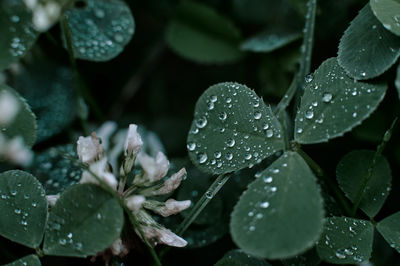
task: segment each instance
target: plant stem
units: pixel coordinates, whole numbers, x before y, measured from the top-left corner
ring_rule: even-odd
[[[81,79],[76,62],[72,45],[72,37],[71,30],[68,24],[65,16],[62,16],[60,22],[63,29],[64,35],[66,42],[67,49],[70,62],[74,72],[74,76],[76,83],[76,88],[78,96],[86,100],[86,101],[90,106],[98,120],[102,121],[104,120],[104,116],[101,111],[100,107],[99,107],[88,89],[84,84]]]
[[[347,215],[349,215],[352,213],[351,208],[346,199],[337,185],[333,180],[326,175],[321,167],[310,157],[303,150],[297,147],[296,151],[300,154],[317,176],[323,178],[323,179],[335,195],[338,201],[339,201]]]
[[[368,168],[367,173],[363,180],[362,184],[357,193],[355,198],[354,203],[352,210],[352,217],[354,217],[357,211],[360,204],[366,188],[368,184],[372,177],[372,174],[377,162],[378,157],[381,155],[388,141],[390,140],[393,130],[398,118],[396,117],[392,123],[390,127],[385,133],[383,138],[381,142],[377,147],[377,149],[374,155],[371,163]]]
[[[193,208],[188,215],[179,226],[176,231],[178,235],[182,235],[191,224],[197,217],[201,212],[224,185],[228,180],[230,176],[231,175],[221,174],[215,180],[210,186],[208,189],[196,203]]]
[[[287,108],[296,92],[298,85],[298,75],[295,75],[293,79],[289,88],[278,104],[274,112],[276,116],[279,116],[283,110],[284,111]]]

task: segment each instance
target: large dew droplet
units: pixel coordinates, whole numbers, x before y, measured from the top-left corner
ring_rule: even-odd
[[[208,158],[206,153],[199,153],[198,156],[198,160],[200,164],[202,164],[206,162]]]
[[[203,128],[207,125],[207,121],[206,117],[203,116],[203,117],[198,118],[195,123],[197,124],[195,125],[199,128]]]

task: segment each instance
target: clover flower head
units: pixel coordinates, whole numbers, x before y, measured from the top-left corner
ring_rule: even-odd
[[[94,132],[91,136],[85,137],[79,137],[77,144],[77,151],[80,161],[88,165],[88,169],[83,172],[79,183],[93,183],[97,184],[102,183],[112,188],[124,201],[127,207],[135,217],[140,227],[134,229],[140,237],[144,237],[151,245],[164,244],[176,247],[182,247],[188,244],[185,240],[160,224],[151,216],[150,212],[165,217],[178,213],[190,207],[192,201],[188,200],[178,201],[171,198],[163,202],[152,199],[153,196],[169,194],[179,187],[187,171],[183,168],[169,177],[166,177],[170,167],[169,161],[164,153],[158,152],[156,156],[152,157],[143,152],[139,153],[142,147],[143,143],[141,136],[137,131],[137,125],[131,124],[125,138],[124,143],[121,147],[124,157],[121,164],[118,179],[113,173],[110,165],[107,160],[107,151],[102,148],[101,141]],[[117,239],[110,248],[112,254],[126,254],[126,247],[121,239]],[[115,150],[111,148],[112,157],[115,157]],[[49,201],[56,200],[56,197],[48,199]]]

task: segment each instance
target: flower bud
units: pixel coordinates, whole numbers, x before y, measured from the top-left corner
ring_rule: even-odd
[[[154,191],[152,191],[151,195],[162,195],[167,194],[172,192],[177,188],[178,188],[183,178],[186,174],[186,170],[187,169],[183,168],[180,170],[165,181],[162,187]]]
[[[77,152],[80,160],[84,163],[92,163],[97,160],[101,159],[103,156],[103,149],[99,139],[94,132],[92,135],[87,137],[79,137],[78,141],[77,142]]]
[[[154,201],[146,201],[143,206],[148,209],[152,210],[154,212],[163,216],[163,217],[167,217],[171,215],[176,214],[190,207],[192,201],[188,200],[182,201],[177,201],[173,199],[169,199],[164,203],[162,203]]]
[[[137,131],[137,125],[133,124],[130,124],[124,146],[124,152],[125,156],[134,157],[139,153],[143,144],[143,142],[140,135]]]
[[[143,226],[142,228],[144,235],[148,241],[154,245],[154,246],[158,244],[163,244],[175,247],[183,247],[187,245],[187,242],[182,238],[178,236],[169,230],[163,227]]]

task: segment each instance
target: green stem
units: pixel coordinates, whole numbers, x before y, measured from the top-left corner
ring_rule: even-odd
[[[280,102],[278,104],[274,112],[276,116],[279,116],[283,110],[284,111],[287,108],[296,92],[298,85],[298,77],[299,76],[295,75],[288,90],[287,90],[285,94],[282,98]]]
[[[99,121],[104,121],[104,116],[101,111],[100,107],[99,107],[91,94],[89,90],[84,84],[80,76],[75,58],[73,48],[72,41],[72,37],[71,30],[69,26],[65,16],[63,16],[60,21],[63,30],[66,43],[69,59],[74,72],[74,76],[76,83],[78,97],[83,98],[89,104],[95,115]]]
[[[350,215],[352,210],[345,197],[335,182],[325,174],[322,168],[310,157],[303,150],[299,148],[296,148],[296,152],[299,153],[318,177],[323,178],[323,179],[335,195],[338,201],[339,201],[347,215]]]
[[[396,117],[392,123],[390,127],[385,133],[383,138],[381,142],[377,147],[377,149],[374,155],[371,163],[368,168],[367,173],[363,180],[362,184],[357,193],[355,198],[354,203],[352,210],[352,217],[354,217],[357,211],[360,204],[366,188],[368,184],[372,177],[372,174],[377,162],[378,158],[382,153],[386,145],[389,141],[391,137],[393,130],[398,118]]]
[[[213,198],[229,179],[230,175],[222,174],[221,173],[210,186],[207,191],[203,194],[199,201],[195,204],[193,208],[188,215],[179,226],[176,231],[178,235],[182,235],[191,224],[208,204],[211,200]]]

